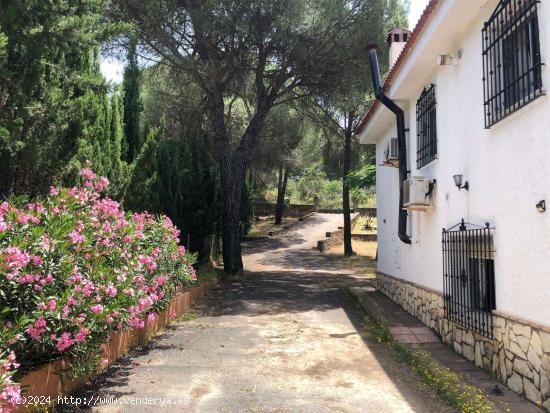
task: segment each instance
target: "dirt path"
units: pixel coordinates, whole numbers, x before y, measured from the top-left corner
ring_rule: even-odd
[[[338,224],[334,216],[317,215],[281,237],[245,245],[245,262],[251,276],[242,282],[223,283],[195,309],[196,316],[191,320],[179,322],[157,339],[147,348],[120,362],[81,392],[80,397],[95,400],[96,406],[90,409],[100,412],[146,412],[161,411],[204,412],[317,412],[429,413],[453,411],[434,396],[412,373],[409,368],[394,361],[387,352],[385,345],[372,342],[365,337],[361,325],[362,317],[342,287],[342,283],[357,283],[358,275],[313,250],[313,245],[328,230],[335,230]],[[86,409],[72,406],[59,411],[80,411]],[[119,404],[105,404],[117,399]]]

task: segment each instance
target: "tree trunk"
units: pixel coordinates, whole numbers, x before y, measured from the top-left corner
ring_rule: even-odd
[[[272,92],[266,95],[263,80],[258,74],[256,81],[258,92],[258,102],[256,111],[249,123],[247,128],[240,140],[238,147],[232,150],[225,118],[224,99],[218,84],[214,83],[214,87],[208,90],[207,100],[211,126],[214,135],[215,147],[215,157],[220,169],[222,205],[222,235],[224,270],[225,274],[235,274],[243,270],[243,266],[240,241],[241,234],[240,227],[241,194],[251,151],[261,128],[276,98],[275,88],[279,89],[281,85],[272,87]],[[256,74],[263,73],[264,60]]]
[[[353,131],[352,127],[353,123],[353,116],[351,113],[348,118],[348,124],[346,125],[345,132],[344,158],[343,165],[343,193],[342,191],[343,199],[343,210],[344,224],[343,228],[344,248],[344,255],[349,256],[354,254],[352,246],[351,227],[351,218],[349,190],[349,186],[347,177],[350,171],[351,157],[351,146]]]
[[[285,168],[284,169],[282,163],[279,170],[279,176],[278,189],[276,210],[275,221],[275,225],[281,225],[284,211],[284,202],[285,198],[289,172],[288,167]]]
[[[236,169],[234,163],[228,160],[220,163],[221,186],[223,210],[222,217],[222,236],[223,252],[224,272],[230,274],[235,274],[243,269],[240,241],[240,218],[241,200],[242,184],[244,177],[244,173],[238,165]],[[228,159],[231,154],[227,154]]]

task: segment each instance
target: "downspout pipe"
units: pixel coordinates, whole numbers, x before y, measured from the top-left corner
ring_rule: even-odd
[[[378,100],[391,111],[395,114],[396,119],[398,146],[399,176],[399,208],[398,231],[398,236],[401,241],[406,244],[411,244],[411,240],[407,233],[407,211],[403,209],[403,183],[408,177],[407,162],[406,139],[404,112],[397,104],[383,93],[382,88],[377,54],[376,45],[370,45],[368,48],[368,54],[375,95]]]

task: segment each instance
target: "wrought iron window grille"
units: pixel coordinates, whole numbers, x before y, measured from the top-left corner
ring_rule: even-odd
[[[483,70],[485,127],[488,128],[532,101],[543,94],[541,74],[541,68],[543,64],[541,60],[537,8],[539,0],[501,0],[498,6],[490,18],[484,25],[482,32],[483,50]]]
[[[417,168],[421,168],[437,158],[437,137],[436,114],[436,102],[435,85],[431,84],[428,88],[424,88],[416,104],[417,132]]]
[[[445,318],[465,328],[476,332],[488,338],[493,338],[493,322],[492,311],[496,308],[495,289],[494,257],[495,251],[493,241],[493,235],[494,229],[488,224],[481,226],[467,223],[462,220],[458,225],[442,231],[444,308]]]

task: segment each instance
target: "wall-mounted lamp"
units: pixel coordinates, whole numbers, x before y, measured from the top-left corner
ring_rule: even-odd
[[[537,207],[538,212],[542,213],[546,211],[546,207],[545,200],[540,200],[536,205],[536,209]]]
[[[464,189],[469,190],[469,183],[467,180],[463,185],[463,175],[461,174],[456,174],[458,175],[453,175],[454,182],[458,189]]]

